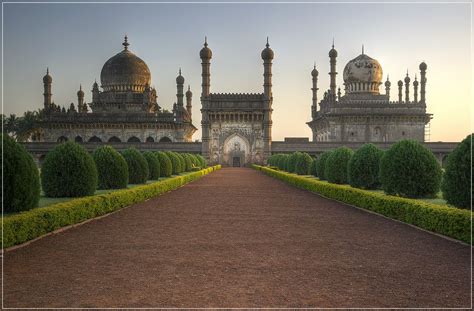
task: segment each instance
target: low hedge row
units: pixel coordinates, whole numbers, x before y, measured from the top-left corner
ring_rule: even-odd
[[[74,224],[115,211],[127,206],[144,201],[148,199],[178,188],[185,184],[197,179],[218,169],[220,169],[220,165],[218,165],[180,176],[174,177],[161,181],[129,189],[120,190],[111,193],[80,198],[42,208],[33,209],[25,212],[5,216],[3,220],[3,242],[2,247],[5,248],[20,244],[36,238],[65,226]]]
[[[345,185],[332,184],[313,179],[275,170],[265,167],[254,165],[254,168],[268,175],[286,182],[299,188],[305,189],[339,201],[357,206],[412,225],[469,243],[472,243],[471,238],[471,221],[472,215],[471,211],[435,205],[421,201],[382,194],[355,188]]]

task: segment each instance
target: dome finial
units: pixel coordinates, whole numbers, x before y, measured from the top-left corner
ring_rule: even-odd
[[[82,84],[80,84],[80,90],[82,90]]]
[[[266,47],[269,47],[269,38],[267,35]]]
[[[125,50],[128,50],[128,46],[130,45],[128,42],[128,38],[126,34],[125,34],[124,38],[124,42],[121,44],[123,45]]]
[[[316,69],[316,61],[314,61],[314,69]]]
[[[362,44],[362,55],[364,55],[364,44]]]
[[[47,67],[47,76],[49,73],[49,67]]]
[[[333,36],[332,44],[332,48],[334,48],[334,38]]]
[[[190,85],[188,83],[188,91],[190,91]]]
[[[205,41],[204,46],[207,47],[208,45],[207,40],[207,36],[205,36]]]
[[[179,75],[181,75],[181,66],[179,69]]]

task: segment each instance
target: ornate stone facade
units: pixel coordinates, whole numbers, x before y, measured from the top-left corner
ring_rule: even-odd
[[[264,163],[271,153],[271,130],[272,122],[271,118],[272,108],[271,74],[272,60],[274,56],[273,52],[270,48],[268,42],[261,55],[264,62],[264,92],[257,94],[228,94],[210,93],[210,60],[212,56],[212,52],[205,41],[204,47],[200,52],[202,63],[202,92],[201,96],[202,110],[202,154],[212,163],[218,163],[231,166],[242,166],[252,163]]]
[[[52,101],[52,78],[48,72],[43,79],[44,89],[44,105],[42,123],[42,140],[48,142],[59,142],[73,140],[77,142],[182,142],[191,142],[193,133],[197,130],[192,123],[191,111],[192,107],[192,94],[189,87],[186,93],[186,108],[184,104],[184,78],[179,69],[179,74],[176,79],[177,87],[177,100],[171,112],[161,109],[157,102],[157,90],[151,87],[151,74],[146,63],[128,49],[129,44],[126,36],[121,52],[110,58],[104,65],[101,72],[101,83],[102,91],[99,90],[98,82],[94,82],[92,89],[92,100],[89,104],[84,101],[84,93],[81,86],[77,94],[78,99],[77,106],[72,103],[67,110],[56,105]]]
[[[405,100],[403,100],[403,82],[398,80],[398,101],[390,101],[390,88],[391,84],[387,77],[385,84],[385,94],[380,94],[379,87],[382,83],[382,68],[378,61],[367,56],[364,52],[346,65],[343,73],[345,95],[341,94],[340,87],[336,93],[336,64],[337,52],[333,46],[329,53],[330,61],[330,68],[331,86],[319,103],[319,112],[317,108],[317,86],[318,72],[315,67],[311,73],[313,80],[312,120],[307,123],[313,132],[313,141],[318,142],[393,142],[405,139],[413,139],[421,142],[425,141],[425,127],[429,122],[433,115],[426,113],[425,87],[426,83],[426,71],[427,67],[424,62],[420,64],[420,100],[418,100],[418,81],[416,77],[413,83],[414,93],[412,102],[409,95],[410,79],[407,72],[405,79]]]

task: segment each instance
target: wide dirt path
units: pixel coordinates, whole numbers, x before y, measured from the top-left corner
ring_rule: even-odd
[[[322,198],[315,194],[294,188],[254,170],[229,168],[223,169],[174,191],[108,216],[42,239],[25,247],[4,253],[4,307],[468,307],[470,303],[470,248],[397,222]]]

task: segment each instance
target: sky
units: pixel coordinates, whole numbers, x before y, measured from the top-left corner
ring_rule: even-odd
[[[263,66],[260,54],[265,45],[267,35],[275,56],[273,63],[273,140],[282,140],[286,137],[311,137],[311,130],[305,123],[310,121],[311,91],[311,71],[315,61],[319,74],[319,99],[329,87],[329,52],[333,39],[339,55],[337,59],[337,84],[343,89],[342,73],[346,63],[360,54],[364,44],[366,54],[378,60],[382,66],[385,80],[387,73],[392,81],[391,100],[396,100],[396,81],[403,79],[408,71],[412,81],[420,63],[424,60],[428,65],[426,95],[428,112],[432,114],[430,141],[461,141],[472,129],[471,3],[255,3],[248,4],[210,3],[165,4],[161,3],[23,3],[3,3],[3,113],[21,115],[25,111],[43,108],[43,90],[42,79],[48,66],[53,80],[52,90],[54,103],[67,106],[72,102],[77,103],[77,91],[82,83],[86,102],[90,102],[92,85],[95,79],[100,83],[100,71],[106,60],[122,50],[123,35],[128,35],[131,50],[146,62],[151,71],[152,83],[157,89],[158,104],[169,111],[176,100],[176,77],[180,68],[193,93],[193,123],[199,129],[192,138],[201,140],[200,111],[201,63],[198,55],[206,35],[213,54],[211,65],[211,92],[263,92]]]

